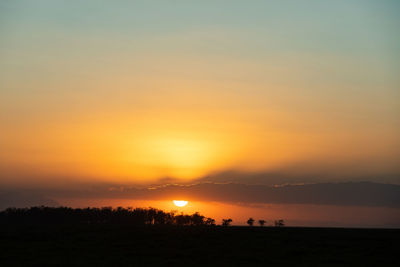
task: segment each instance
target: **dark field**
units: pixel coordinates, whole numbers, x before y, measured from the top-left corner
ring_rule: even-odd
[[[245,227],[231,227],[157,226],[149,226],[135,227],[111,225],[80,225],[78,226],[30,226],[3,226],[0,232],[0,266],[154,266],[296,266],[399,266],[400,230],[368,229],[299,228]]]

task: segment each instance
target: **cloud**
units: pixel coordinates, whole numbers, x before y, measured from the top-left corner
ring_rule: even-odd
[[[176,198],[201,201],[212,201],[238,203],[304,204],[350,206],[370,206],[400,208],[400,185],[372,183],[373,182],[347,182],[345,183],[325,183],[294,185],[271,186],[263,185],[252,185],[233,183],[199,183],[188,185],[170,184],[147,188],[125,187],[121,186],[117,187],[99,188],[87,190],[51,191],[53,197],[83,198],[108,198],[154,200],[176,199]]]
[[[272,185],[290,183],[315,183],[328,182],[371,181],[381,183],[385,183],[400,184],[400,174],[394,173],[382,174],[366,174],[353,171],[346,175],[333,170],[326,167],[326,169],[312,168],[306,164],[292,164],[279,169],[264,171],[255,171],[253,172],[236,170],[234,169],[215,172],[196,179],[195,182],[201,183],[205,182],[222,183],[227,183],[232,182],[236,183],[251,184]]]
[[[54,200],[44,196],[39,193],[35,192],[28,192],[26,193],[14,191],[10,191],[4,192],[0,192],[0,210],[2,210],[11,207],[21,208],[33,206],[59,206],[59,203]]]
[[[169,186],[154,190],[151,195],[182,195],[205,200],[252,203],[268,203],[291,204],[307,204],[332,205],[380,206],[393,207],[400,207],[400,186],[363,182],[358,183],[327,183],[319,184],[289,185],[276,187],[260,185],[250,185],[230,183],[226,184],[205,183],[186,186]]]
[[[213,201],[246,205],[267,204],[304,204],[350,206],[367,206],[400,208],[400,185],[369,182],[335,182],[318,183],[321,179],[306,178],[277,172],[259,172],[249,173],[234,171],[225,171],[200,178],[191,183],[180,183],[176,180],[171,178],[165,179],[152,186],[136,186],[120,184],[107,184],[101,183],[91,184],[77,184],[71,183],[67,186],[47,188],[21,188],[0,192],[0,209],[12,206],[20,207],[24,206],[43,205],[53,206],[58,204],[53,200],[68,199],[128,199],[147,200],[186,199],[196,201]]]

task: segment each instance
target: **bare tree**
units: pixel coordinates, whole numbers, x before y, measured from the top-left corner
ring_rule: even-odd
[[[250,217],[247,221],[247,223],[249,226],[253,226],[253,225],[255,221],[254,219]]]

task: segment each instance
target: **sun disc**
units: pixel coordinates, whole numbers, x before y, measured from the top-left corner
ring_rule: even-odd
[[[188,201],[182,200],[173,200],[174,205],[179,207],[183,207],[187,205],[188,203]]]

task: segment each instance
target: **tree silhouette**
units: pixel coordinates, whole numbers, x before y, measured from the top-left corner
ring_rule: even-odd
[[[201,215],[197,212],[193,214],[192,213],[190,220],[191,218],[191,225],[199,226],[200,225],[204,225],[205,223],[204,221],[205,217]]]
[[[228,218],[230,219],[222,219],[222,226],[229,226],[231,224],[232,220],[233,219]]]
[[[262,219],[258,221],[258,222],[260,226],[264,226],[266,222],[266,221]]]
[[[215,226],[215,220],[212,218],[207,218],[205,221],[205,223],[206,225]]]
[[[285,226],[284,220],[280,219],[281,220],[275,220],[275,227],[281,227]]]
[[[96,208],[75,209],[64,207],[53,208],[41,206],[42,207],[35,207],[19,209],[15,208],[9,208],[0,212],[0,226],[4,224],[48,225],[59,224],[117,224],[140,225],[190,225],[195,226],[210,225],[215,225],[215,220],[211,218],[206,218],[197,212],[191,215],[183,214],[175,215],[175,212],[167,212],[153,208],[130,208],[117,207],[115,210],[110,207]]]
[[[191,216],[189,215],[184,215],[182,212],[182,214],[175,216],[175,221],[176,225],[190,225],[191,223]]]
[[[249,226],[253,226],[255,220],[254,219],[250,217],[247,221],[247,223]]]

